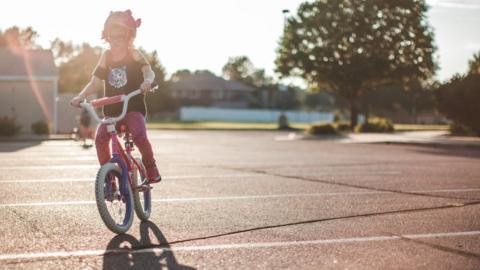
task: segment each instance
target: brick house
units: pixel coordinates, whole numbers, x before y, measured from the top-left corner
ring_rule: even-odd
[[[172,83],[171,88],[172,96],[180,102],[181,106],[196,106],[211,107],[234,108],[248,108],[250,103],[255,100],[253,96],[254,88],[238,82],[226,80],[211,73],[195,73],[193,74],[189,74],[177,81]]]

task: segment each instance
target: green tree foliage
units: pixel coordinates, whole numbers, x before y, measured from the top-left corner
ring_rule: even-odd
[[[71,42],[66,42],[58,38],[55,38],[50,44],[50,49],[54,55],[55,61],[57,65],[58,66],[69,60],[69,59],[73,57],[74,53],[78,52],[79,48],[74,46]]]
[[[480,50],[479,52],[473,55],[473,60],[472,58],[469,62],[469,73],[472,74],[480,74]]]
[[[277,71],[284,76],[299,76],[314,84],[327,84],[331,91],[347,100],[350,106],[352,127],[356,125],[358,112],[358,101],[364,94],[376,85],[389,81],[413,78],[424,81],[432,76],[436,67],[432,57],[435,49],[433,45],[433,34],[426,21],[427,8],[424,0],[411,0],[395,1],[373,0],[358,1],[344,0],[317,0],[301,4],[296,15],[287,20],[285,32],[281,38],[276,59]]]
[[[273,79],[265,74],[265,69],[256,69],[250,60],[247,56],[238,56],[236,57],[230,57],[228,61],[224,66],[222,70],[222,73],[224,77],[230,80],[241,82],[248,85],[258,88],[266,87],[273,84]]]
[[[389,114],[398,111],[405,111],[410,117],[410,123],[417,123],[417,116],[421,113],[427,111],[433,111],[435,107],[435,98],[434,91],[420,82],[418,81],[408,81],[410,82],[396,83],[388,85],[383,85],[378,87],[374,87],[359,99],[366,117],[370,114],[378,116],[388,117]]]
[[[79,46],[72,46],[72,53],[61,53],[59,47],[59,42],[54,40],[51,46],[53,52],[56,57],[64,58],[58,67],[59,73],[59,78],[58,87],[60,93],[78,93],[89,81],[92,75],[93,71],[99,60],[102,50],[100,47],[91,47],[89,44],[85,43]]]
[[[161,63],[159,59],[157,51],[149,52],[140,48],[140,50],[145,56],[150,64],[155,75],[155,81],[159,86],[158,90],[150,94],[146,100],[148,112],[154,114],[163,112],[172,111],[176,110],[177,105],[174,99],[173,99],[167,83],[165,79],[166,73],[165,69]]]
[[[436,95],[437,93],[438,108],[444,115],[455,122],[470,129],[480,136],[480,123],[479,119],[480,111],[480,74],[469,74],[465,76],[457,75],[448,82],[440,86],[437,90]]]
[[[176,82],[185,78],[192,74],[192,72],[190,70],[186,69],[181,69],[183,70],[178,70],[171,75],[170,80],[172,82]]]
[[[6,29],[3,33],[0,29],[0,47],[10,47],[25,48],[30,49],[39,48],[39,46],[36,42],[37,36],[38,38],[38,33],[31,27],[26,27],[24,30],[16,26],[13,27]]]
[[[253,85],[253,81],[252,74],[256,71],[253,65],[247,56],[239,56],[237,57],[230,57],[227,62],[222,69],[222,73],[227,79],[244,83],[248,85]]]
[[[240,82],[255,88],[256,90],[253,94],[257,102],[252,102],[249,106],[253,108],[270,107],[282,109],[293,109],[299,106],[298,93],[299,89],[292,86],[287,86],[285,91],[279,91],[280,85],[274,82],[273,78],[265,74],[265,70],[256,68],[247,56],[239,56],[235,57],[230,57],[228,61],[224,66],[222,70],[222,75],[227,79]],[[265,105],[262,101],[266,94],[269,103]]]

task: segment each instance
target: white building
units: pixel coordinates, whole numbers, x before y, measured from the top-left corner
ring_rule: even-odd
[[[33,50],[0,48],[0,116],[14,117],[22,127],[21,133],[31,133],[31,124],[42,120],[47,124],[52,132],[56,134],[58,125],[56,100],[57,98],[58,72],[54,62],[54,58],[50,50]]]

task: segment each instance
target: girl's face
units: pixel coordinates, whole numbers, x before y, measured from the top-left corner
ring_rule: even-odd
[[[128,30],[122,27],[112,27],[109,31],[107,38],[108,43],[109,43],[111,48],[114,49],[119,49],[128,48],[130,41],[130,36]]]

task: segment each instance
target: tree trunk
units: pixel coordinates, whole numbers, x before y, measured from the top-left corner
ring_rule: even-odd
[[[357,106],[356,101],[357,100],[354,99],[350,100],[350,126],[353,131],[358,122],[358,110]]]

